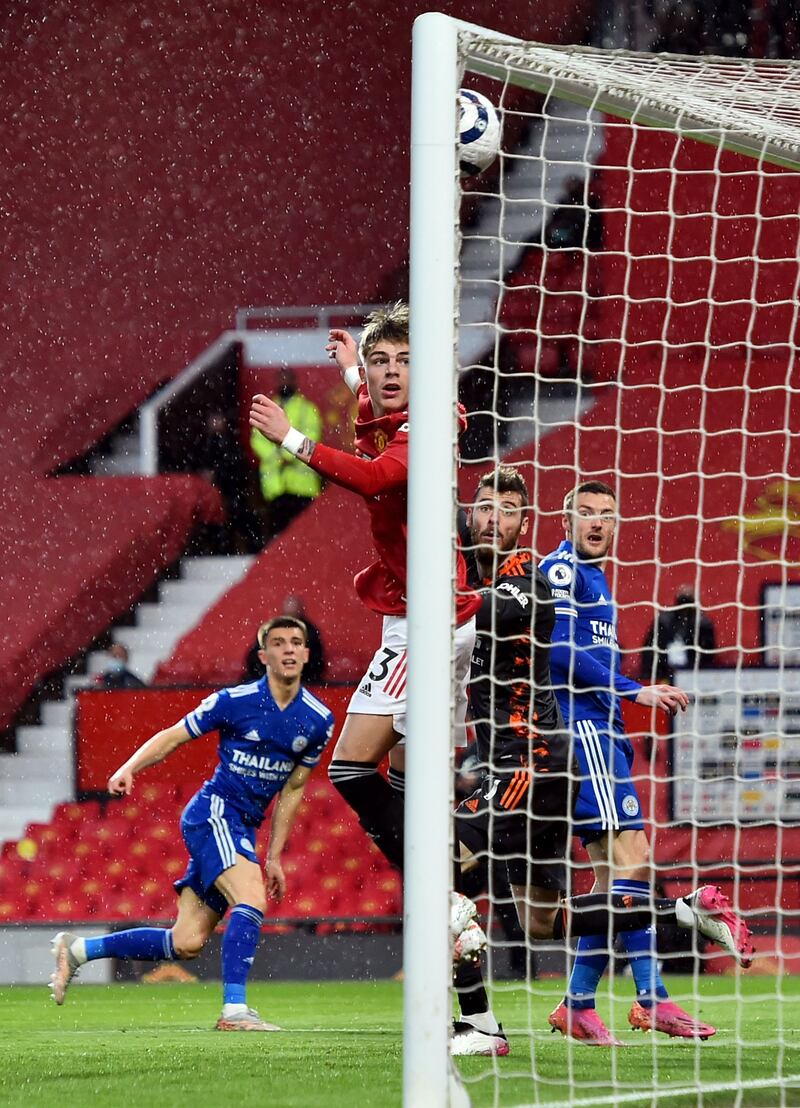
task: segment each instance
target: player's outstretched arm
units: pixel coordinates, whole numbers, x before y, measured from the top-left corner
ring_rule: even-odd
[[[132,792],[134,776],[142,770],[162,761],[181,745],[193,738],[182,721],[170,727],[158,732],[141,745],[122,766],[120,766],[110,778],[107,787],[109,793],[115,796],[128,795]]]
[[[673,716],[679,711],[686,711],[689,701],[688,695],[680,688],[665,684],[656,684],[658,685],[643,686],[634,701],[648,707],[653,707]]]
[[[642,691],[642,685],[621,673],[617,668],[611,669],[596,657],[592,650],[574,643],[572,637],[573,631],[569,620],[558,615],[552,637],[551,662],[573,675],[575,685],[582,689],[591,689],[610,690],[616,695],[636,702]]]
[[[271,441],[276,442],[328,479],[360,495],[371,497],[407,483],[407,463],[404,446],[398,445],[396,439],[378,458],[371,460],[363,459],[305,437],[290,425],[282,408],[269,398],[259,394],[253,398],[250,414],[250,424]]]
[[[266,396],[259,394],[253,397],[250,412],[249,424],[270,441],[288,450],[304,462],[309,463],[312,455],[317,444],[314,440],[302,435],[300,431],[292,427],[282,407]]]
[[[325,348],[330,358],[336,362],[343,380],[352,393],[356,393],[361,383],[361,375],[359,369],[359,361],[357,344],[351,335],[345,330],[332,328],[329,332],[329,340]]]
[[[278,796],[274,807],[265,872],[268,894],[277,900],[281,900],[285,892],[286,882],[280,859],[296,817],[306,784],[311,772],[311,768],[301,765],[295,767]]]

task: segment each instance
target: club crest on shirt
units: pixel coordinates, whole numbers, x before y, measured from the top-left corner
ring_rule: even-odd
[[[388,440],[386,434],[382,429],[377,429],[374,434],[374,444],[376,449],[379,453],[385,450]]]
[[[195,709],[195,715],[199,717],[205,713],[212,710],[219,700],[219,694],[215,692],[203,699],[197,709]]]
[[[628,793],[624,798],[622,802],[622,807],[623,811],[627,816],[632,817],[636,816],[639,811],[639,804],[636,797]]]
[[[308,738],[302,735],[298,735],[292,742],[292,749],[294,753],[299,753],[305,749],[308,745]]]

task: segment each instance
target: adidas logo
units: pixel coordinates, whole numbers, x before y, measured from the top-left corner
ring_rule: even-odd
[[[359,687],[359,692],[365,696],[371,698],[372,693],[372,689],[371,682],[364,682],[360,688]]]
[[[244,737],[247,740],[259,742],[261,738],[260,734],[254,729],[246,733]]]

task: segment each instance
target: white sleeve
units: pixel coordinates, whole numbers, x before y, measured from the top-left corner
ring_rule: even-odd
[[[349,389],[355,396],[361,383],[360,371],[358,366],[354,366],[342,371],[341,372],[342,378]]]

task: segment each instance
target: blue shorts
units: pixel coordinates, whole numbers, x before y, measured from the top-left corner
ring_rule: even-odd
[[[628,738],[612,732],[594,720],[575,720],[574,724],[575,740],[575,754],[579,769],[579,789],[574,812],[574,831],[585,845],[607,833],[623,830],[641,830],[644,826],[639,798],[631,776],[633,750]]]
[[[232,804],[205,785],[188,803],[181,817],[181,831],[190,856],[189,865],[183,877],[173,884],[177,893],[188,887],[215,912],[223,916],[228,908],[228,901],[214,883],[222,872],[234,865],[238,854],[259,865],[255,850],[255,828],[250,824],[245,823],[242,815]]]

